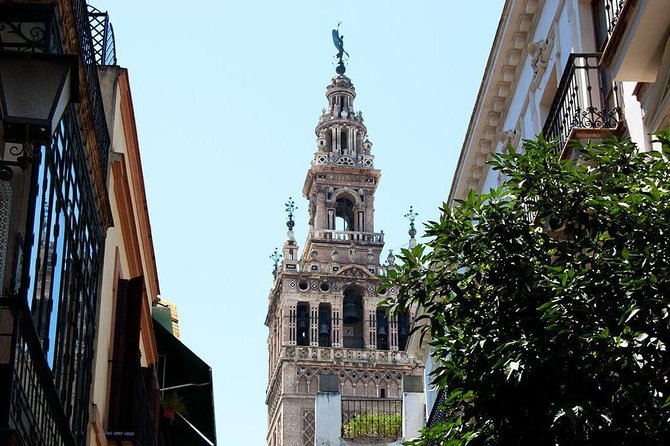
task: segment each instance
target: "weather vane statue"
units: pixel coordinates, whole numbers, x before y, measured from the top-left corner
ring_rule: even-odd
[[[333,42],[335,46],[338,51],[336,55],[338,62],[336,69],[337,74],[345,74],[344,55],[348,56],[349,58],[349,54],[344,50],[344,44],[343,40],[344,36],[339,34],[339,26],[342,22],[339,22],[336,29],[332,29],[332,34]]]

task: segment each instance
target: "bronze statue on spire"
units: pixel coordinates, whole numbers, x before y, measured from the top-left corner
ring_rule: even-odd
[[[339,22],[337,28],[332,30],[332,34],[333,42],[335,46],[338,51],[336,55],[338,59],[338,63],[335,71],[339,74],[344,74],[345,70],[343,59],[345,54],[349,58],[349,54],[344,50],[344,44],[343,40],[344,36],[339,34],[339,26],[341,22]]]

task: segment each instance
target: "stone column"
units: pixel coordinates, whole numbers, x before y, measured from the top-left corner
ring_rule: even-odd
[[[321,375],[319,378],[319,388],[315,400],[315,446],[339,446],[341,442],[342,407],[337,375]]]
[[[288,326],[284,329],[288,329],[288,333],[284,334],[285,338],[283,339],[287,339],[287,345],[291,345],[296,346],[296,320],[297,308],[295,303],[290,303],[288,306]]]
[[[403,397],[402,432],[404,440],[408,440],[419,436],[419,431],[425,426],[425,399],[423,391],[423,381],[422,376],[404,376],[402,381],[403,391]]]
[[[363,328],[365,335],[365,348],[370,349],[376,349],[377,345],[376,334],[376,308],[371,308],[373,309],[368,308],[366,312],[367,316],[364,321]]]
[[[388,321],[389,333],[389,342],[390,350],[395,351],[399,350],[398,343],[398,322],[397,324],[398,318],[394,315],[389,315]]]
[[[332,317],[331,321],[332,333],[332,347],[341,347],[342,320],[341,316],[342,310],[342,301],[340,298],[337,303],[333,303],[332,308]]]
[[[318,303],[311,302],[310,305],[310,346],[318,346],[319,326],[318,328],[319,318],[319,312]]]

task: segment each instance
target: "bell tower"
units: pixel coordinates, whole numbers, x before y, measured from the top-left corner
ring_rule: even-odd
[[[384,274],[387,267],[381,264],[380,257],[384,244],[384,232],[375,230],[374,199],[381,172],[374,168],[372,148],[362,114],[354,105],[356,92],[342,61],[343,49],[339,46],[336,74],[326,89],[327,107],[322,110],[316,129],[316,150],[304,182],[303,193],[308,203],[309,227],[305,245],[300,256],[293,232],[294,201],[287,202],[288,234],[281,253],[275,252],[274,283],[269,295],[269,306],[265,323],[268,327],[269,373],[266,401],[268,408],[267,446],[310,446],[314,445],[315,403],[319,375],[332,375],[337,381],[342,400],[343,425],[356,414],[345,411],[345,402],[366,402],[383,401],[384,407],[393,408],[402,396],[403,376],[423,375],[423,365],[405,352],[412,315],[392,318],[380,304],[389,294],[396,294],[396,289],[380,289],[377,275]]]

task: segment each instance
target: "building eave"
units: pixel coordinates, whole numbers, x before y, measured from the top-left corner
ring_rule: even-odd
[[[506,116],[507,105],[518,80],[521,69],[526,58],[528,44],[533,34],[539,13],[545,0],[506,0],[487,62],[454,175],[447,203],[453,207],[454,200],[464,198],[471,188],[478,192],[482,189],[488,168],[486,164],[490,153],[495,150],[498,136]]]

